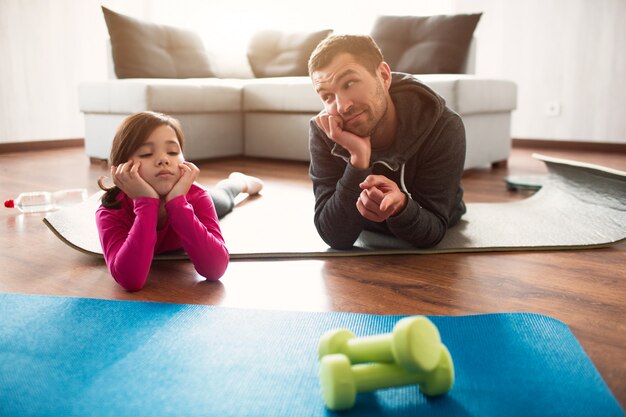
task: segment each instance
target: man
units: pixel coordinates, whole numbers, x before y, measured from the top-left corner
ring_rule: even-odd
[[[309,73],[316,91],[324,104],[324,110],[310,122],[311,177],[316,201],[314,221],[321,238],[334,249],[350,249],[363,229],[392,234],[418,248],[434,247],[444,236],[447,229],[458,221],[465,210],[460,182],[465,158],[465,130],[460,116],[448,108],[442,98],[411,75],[392,72],[374,41],[369,36],[335,35],[327,38],[318,45],[309,59]]]

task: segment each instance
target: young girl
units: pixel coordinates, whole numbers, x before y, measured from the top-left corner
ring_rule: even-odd
[[[234,199],[241,191],[256,195],[262,187],[262,182],[256,178],[239,173],[232,173],[227,180],[223,180],[210,193],[195,183],[200,171],[193,163],[185,161],[183,154],[184,138],[179,122],[174,118],[156,112],[142,112],[130,116],[120,125],[113,141],[110,157],[111,169],[111,178],[115,186],[107,188],[99,178],[98,185],[105,191],[101,205],[96,213],[96,222],[106,263],[114,279],[125,289],[132,291],[141,289],[145,284],[154,254],[180,249],[185,250],[198,273],[209,280],[218,280],[225,272],[229,258],[217,219],[231,211],[234,206]]]

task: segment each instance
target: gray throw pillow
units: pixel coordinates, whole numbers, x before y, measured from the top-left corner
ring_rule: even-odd
[[[115,73],[118,78],[178,78],[213,77],[204,46],[199,36],[188,30],[146,22],[114,12],[106,8],[102,7],[111,42]]]
[[[439,73],[462,73],[474,31],[482,14],[471,14],[424,16],[380,16],[377,20],[371,33],[372,37],[380,47],[386,61],[394,71],[416,74]]]
[[[253,72],[256,77],[308,76],[308,60],[315,47],[333,31],[331,30],[323,30],[315,32],[284,32],[272,30],[267,30],[256,33],[249,42],[247,56]]]

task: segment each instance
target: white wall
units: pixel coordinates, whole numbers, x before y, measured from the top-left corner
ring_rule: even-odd
[[[106,31],[97,1],[57,0],[0,0],[0,104],[0,142],[16,142],[34,140],[80,138],[84,136],[83,116],[78,110],[77,91],[76,86],[81,81],[106,76],[106,56],[102,53],[103,41]]]
[[[512,136],[516,138],[571,140],[626,143],[626,0],[527,0],[523,1],[479,0],[457,0],[455,10],[459,12],[484,11],[476,33],[478,44],[476,74],[512,79],[518,84],[518,110],[512,114]]]
[[[76,87],[81,81],[107,79],[105,42],[108,36],[100,8],[101,3],[116,11],[145,20],[191,28],[202,36],[208,48],[227,66],[245,63],[245,46],[250,35],[259,29],[308,30],[332,28],[336,31],[368,33],[377,14],[430,14],[484,11],[478,27],[477,74],[512,79],[518,83],[519,93],[518,109],[513,114],[512,137],[626,143],[626,119],[623,108],[626,101],[626,0],[528,0],[524,2],[493,0],[393,0],[385,3],[359,0],[318,0],[314,2],[276,1],[263,8],[257,0],[181,0],[174,2],[166,0],[103,1],[89,0],[0,0],[0,54],[3,58],[0,68],[0,143],[84,137],[83,116],[78,110]],[[543,108],[550,103],[560,104],[560,116],[547,116]]]

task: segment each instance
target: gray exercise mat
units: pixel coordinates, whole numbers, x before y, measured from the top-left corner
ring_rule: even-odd
[[[467,203],[467,212],[456,226],[448,230],[444,239],[433,249],[417,249],[393,237],[367,232],[362,233],[352,250],[340,251],[330,249],[319,237],[313,224],[313,211],[314,199],[312,190],[295,186],[291,188],[266,186],[259,196],[249,197],[238,204],[234,211],[219,222],[232,259],[278,258],[287,257],[293,258],[399,254],[421,254],[492,251],[577,249],[609,246],[626,240],[626,172],[589,164],[537,155],[533,156],[547,164],[549,174],[544,185],[537,193],[525,200],[506,203]],[[99,193],[77,206],[48,214],[43,220],[59,238],[72,247],[85,253],[102,256],[93,214],[99,205]],[[157,259],[186,259],[184,252],[156,256]]]

